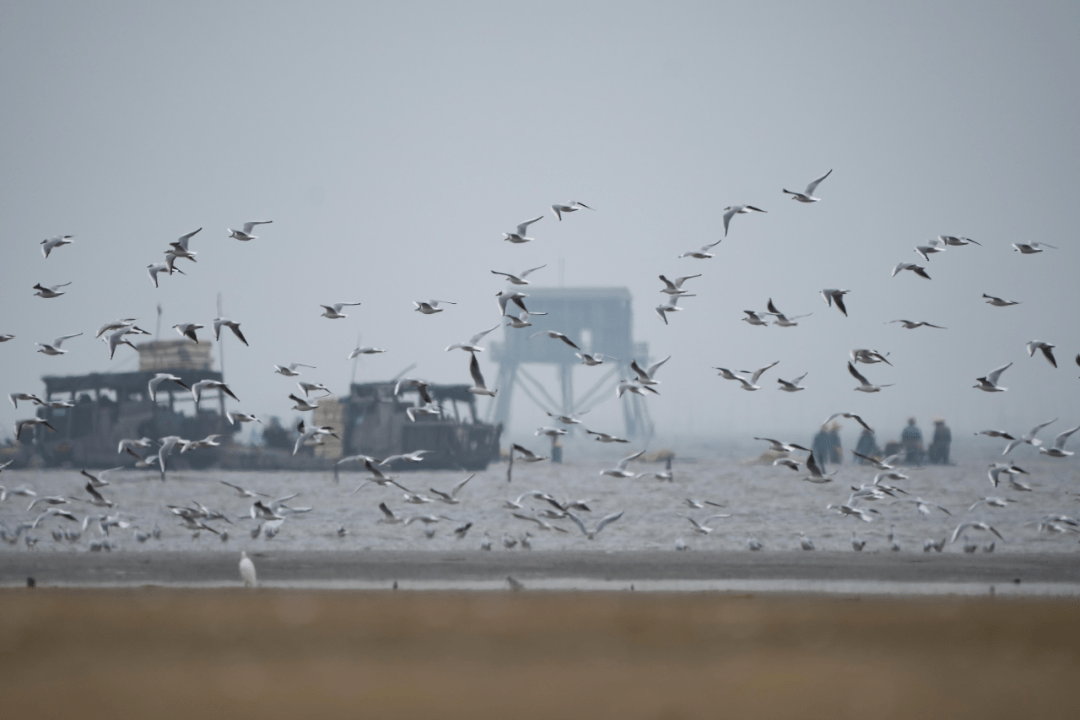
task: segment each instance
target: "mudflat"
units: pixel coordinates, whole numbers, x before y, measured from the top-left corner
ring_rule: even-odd
[[[872,598],[766,596],[707,593],[557,592],[470,592],[346,591],[236,588],[178,589],[151,586],[118,588],[0,588],[0,706],[9,718],[107,717],[190,718],[244,717],[509,718],[682,718],[755,717],[962,718],[1071,717],[1080,698],[1080,614],[1075,600],[1016,598]]]

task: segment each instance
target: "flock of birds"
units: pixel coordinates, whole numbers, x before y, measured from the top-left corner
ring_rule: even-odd
[[[0,489],[0,503],[16,495],[32,498],[27,511],[45,509],[14,528],[0,527],[0,539],[13,544],[21,537],[28,548],[38,542],[32,532],[44,523],[66,521],[69,526],[52,531],[57,542],[75,542],[92,526],[100,536],[88,549],[111,550],[110,528],[132,529],[140,543],[161,536],[160,526],[146,532],[101,493],[115,469],[94,475],[84,470],[86,496],[38,495],[33,488]],[[941,505],[909,494],[895,483],[909,478],[899,468],[900,457],[874,458],[858,455],[875,469],[873,480],[852,488],[844,501],[828,503],[825,509],[867,524],[884,518],[875,503],[912,503],[919,513],[952,512]],[[503,503],[512,518],[535,525],[531,530],[568,533],[564,521],[591,541],[626,512],[613,509],[596,522],[585,522],[592,500],[560,498],[534,489]],[[499,389],[488,387],[477,359],[484,337],[504,324],[513,331],[531,327],[530,317],[547,314],[526,308],[528,294],[518,289],[530,284],[529,276],[547,266],[542,265],[514,273],[491,269],[508,284],[497,296],[499,319],[493,326],[445,349],[469,353],[470,393],[493,398]],[[403,492],[406,505],[461,504],[460,494],[472,475],[446,491],[416,492],[386,472],[397,463],[423,463],[424,449],[383,459],[360,455],[343,458],[338,464],[360,464],[369,475],[350,495],[371,484],[393,492]],[[176,436],[121,440],[118,452],[133,455],[139,467],[152,467],[166,480],[170,455],[218,445],[220,436],[213,435],[197,441]],[[288,518],[313,509],[288,505],[297,495],[276,498],[222,481],[251,503],[248,516],[257,523],[250,536],[274,538]],[[833,477],[808,447],[770,438],[754,438],[768,442],[778,456],[773,465],[808,474],[801,480],[825,486]],[[187,506],[167,505],[169,513],[195,537],[206,531],[229,540],[220,522],[232,523],[225,514],[195,502]],[[1065,444],[1080,426],[1061,432],[1049,446],[1035,437],[1045,423],[1018,437],[1003,430],[985,430],[980,434],[1008,440],[1003,456],[1024,443],[1051,459],[1073,456]],[[163,262],[148,265],[149,280],[158,288],[161,278],[183,273],[183,262],[197,262],[191,242],[201,228],[170,243]],[[876,393],[892,384],[871,382],[860,370],[859,365],[891,364],[887,354],[868,348],[852,349],[846,368],[862,393]],[[658,394],[656,374],[671,356],[646,367],[630,362],[634,376],[619,380],[616,396]],[[137,326],[135,318],[122,318],[102,325],[95,334],[108,348],[110,358],[135,335],[150,334]],[[978,546],[966,541],[968,531],[984,532],[1004,541],[1000,532],[984,519],[960,521],[948,538],[926,540],[923,550],[929,552],[964,539],[964,550],[974,552]],[[701,273],[672,278],[659,276],[666,299],[654,309],[666,326],[681,300],[695,296],[684,287]],[[226,383],[207,380],[188,386],[177,376],[161,372],[150,381],[147,393],[154,399],[162,382],[176,383],[190,391],[197,406],[205,391],[216,389],[239,401]],[[1009,461],[990,466],[988,477],[994,488],[1031,493],[1033,488],[1018,477],[1029,473]],[[442,413],[423,379],[405,377],[394,390],[415,389],[419,401],[408,409],[410,419]],[[770,298],[764,311],[746,310],[742,320],[752,325],[794,327],[804,315],[784,314]],[[384,500],[378,503],[381,524],[406,526],[419,521],[429,528],[449,518],[440,513],[398,514]],[[599,474],[618,479],[650,477],[673,483],[673,472],[634,472],[629,465],[642,457],[643,450],[628,455]],[[531,334],[565,344],[587,367],[618,359],[584,349],[564,333],[549,330]],[[753,370],[716,369],[722,379],[737,382],[743,391],[760,391],[762,376],[778,362]],[[970,238],[944,235],[914,248],[924,262],[949,248],[981,245]],[[318,408],[319,393],[331,394],[326,385],[299,381],[301,394],[288,394],[295,410],[307,413]],[[1033,522],[1041,532],[1080,533],[1080,520],[1063,514],[1048,514]],[[299,422],[294,452],[338,434],[334,427],[313,427]],[[581,416],[548,414],[557,424],[539,428],[535,435],[555,439],[582,422]],[[684,514],[688,531],[707,536],[718,528],[713,522],[732,516],[727,512],[700,517]],[[544,218],[543,214],[520,223],[502,238],[513,245],[534,242],[530,228]],[[1011,362],[977,378],[974,387],[985,392],[1005,392],[1000,380]],[[831,170],[798,191],[782,190],[800,203],[811,204],[822,200],[814,195]],[[457,304],[445,299],[414,300],[415,312],[434,316]],[[821,289],[823,301],[847,317],[847,289]],[[723,218],[724,238],[735,216],[767,212],[750,204],[725,207]],[[211,321],[215,337],[220,340],[223,327],[248,346],[239,322],[220,317]],[[39,344],[39,352],[51,356],[67,353],[64,343],[82,335],[81,331]],[[8,394],[16,408],[19,401],[62,409],[71,403],[42,399],[29,392]],[[272,221],[254,221],[229,231],[229,238],[246,242],[258,239],[253,230]],[[1056,369],[1055,345],[1034,339],[1026,346],[1030,356],[1038,352]],[[340,320],[358,301],[322,304],[324,319]],[[549,459],[519,444],[512,444],[511,459],[531,464]],[[503,547],[531,549],[533,534],[502,533]],[[968,509],[1008,507],[1014,499],[996,494],[979,499]],[[204,324],[192,322],[175,324],[176,333],[198,344]],[[712,258],[722,238],[677,257],[703,261]],[[48,286],[35,284],[36,295],[46,300],[64,296],[70,283]],[[906,270],[929,281],[928,266],[902,261],[892,269],[893,277]],[[550,206],[555,219],[592,207],[577,201]],[[77,500],[108,511],[79,518],[65,506]],[[16,439],[38,424],[55,431],[44,418],[32,417],[15,422]],[[42,241],[43,257],[73,242],[73,236],[59,236]],[[588,435],[603,443],[627,444],[630,440],[581,426]],[[780,391],[802,392],[806,373],[792,379],[777,379]],[[314,365],[274,365],[274,372],[293,379]],[[1055,246],[1033,242],[1012,244],[1015,251],[1027,256]],[[245,583],[255,585],[255,568],[245,553],[240,566]],[[687,508],[707,511],[724,504],[686,498]],[[896,319],[905,329],[944,328],[924,321]],[[229,423],[262,422],[255,415],[229,411]],[[1020,303],[984,294],[987,305],[1002,308]],[[855,413],[840,412],[826,419],[851,418],[870,431],[872,426]],[[347,357],[387,352],[377,347],[357,347]],[[752,535],[745,540],[750,551],[762,550],[765,543]],[[456,537],[464,538],[474,524],[468,521],[453,529]],[[799,548],[814,550],[813,540],[800,532]],[[866,543],[852,530],[852,549],[861,551]],[[494,543],[486,531],[480,549],[489,551]],[[681,537],[674,543],[677,550],[690,549]],[[890,549],[900,550],[890,530]],[[807,453],[801,460],[791,456],[796,452]],[[0,343],[14,338],[0,334]],[[993,540],[982,547],[992,552]]]

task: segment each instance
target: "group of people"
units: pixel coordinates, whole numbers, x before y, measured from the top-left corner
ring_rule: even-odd
[[[883,452],[878,446],[874,432],[868,429],[863,429],[854,452],[867,457],[880,457],[898,454],[902,456],[901,462],[907,465],[936,464],[949,464],[950,460],[951,432],[943,418],[934,419],[934,432],[929,446],[924,448],[922,432],[916,424],[916,418],[909,418],[907,426],[902,430],[899,442],[888,442]],[[823,426],[813,439],[812,450],[819,464],[840,464],[843,460],[839,431],[840,427],[839,422],[828,426]],[[856,463],[865,465],[868,461],[856,457]]]

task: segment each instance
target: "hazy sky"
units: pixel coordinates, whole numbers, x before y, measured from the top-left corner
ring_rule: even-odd
[[[933,414],[946,416],[957,433],[997,426],[1016,431],[1061,415],[1051,432],[1080,423],[1080,389],[1075,176],[1080,163],[1080,7],[1075,3],[218,3],[29,2],[0,2],[2,243],[0,332],[18,336],[0,347],[4,393],[43,391],[41,375],[137,369],[135,351],[121,348],[114,361],[92,334],[105,321],[130,315],[152,330],[157,303],[163,304],[162,339],[174,339],[176,322],[212,323],[221,291],[226,316],[241,322],[251,347],[227,340],[225,373],[243,411],[291,418],[292,381],[273,373],[271,365],[298,362],[319,366],[303,377],[346,393],[357,338],[390,351],[362,362],[357,380],[387,379],[415,361],[414,375],[436,382],[469,382],[467,354],[443,349],[499,321],[494,295],[507,284],[490,270],[515,271],[548,263],[532,277],[536,286],[566,285],[628,287],[634,299],[634,332],[656,359],[673,356],[658,374],[662,395],[648,400],[660,442],[685,434],[781,435],[804,440],[829,413],[859,411],[889,440],[914,413],[928,431]],[[154,288],[145,271],[178,236],[201,227],[191,244],[199,260]],[[940,234],[967,235],[983,245],[949,249],[927,263],[932,281],[890,271],[898,261],[922,262],[912,248]],[[897,384],[873,396],[855,392],[844,363],[853,346],[889,352],[895,367],[860,365],[872,382]],[[664,299],[658,277],[698,274],[684,307],[665,327],[652,310]],[[770,296],[785,313],[813,313],[794,328],[752,327],[740,320],[745,309],[763,310]],[[722,237],[722,210],[746,202],[769,213],[737,216],[711,261],[675,257]],[[717,377],[713,365],[752,370],[779,359],[753,394]],[[549,419],[517,392],[513,434],[527,434]],[[622,432],[618,401],[612,398],[588,417],[595,429]],[[1002,394],[973,390],[974,379],[1010,361]],[[831,168],[813,206],[793,202],[781,188],[798,190]],[[501,233],[541,213],[528,245],[506,244]],[[1055,343],[1060,369],[1025,353],[1033,338]],[[61,358],[37,354],[35,343],[78,332]],[[847,288],[848,319],[824,305],[818,291]],[[547,207],[572,198],[595,207],[557,222]],[[274,220],[246,244],[226,237],[246,220]],[[433,298],[459,303],[438,316],[416,314],[411,301]],[[321,303],[361,302],[344,321],[321,318]],[[1047,241],[1060,249],[1022,257],[1010,242]],[[32,285],[71,282],[65,297],[34,298]],[[76,240],[43,260],[39,242],[59,233]],[[778,393],[776,380],[808,373],[806,392]],[[907,331],[887,320],[925,320],[948,328]],[[983,292],[1023,302],[1009,309],[983,304]],[[31,413],[3,404],[3,427]],[[498,368],[483,357],[484,372],[492,384]],[[577,388],[592,384],[582,367]]]

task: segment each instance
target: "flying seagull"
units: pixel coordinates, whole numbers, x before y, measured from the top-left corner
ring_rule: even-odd
[[[269,224],[273,221],[252,221],[250,222],[244,222],[242,230],[236,230],[228,227],[229,237],[244,241],[249,241],[258,238],[251,233],[255,226],[263,224]]]
[[[503,233],[504,240],[517,244],[530,242],[535,239],[526,236],[528,226],[542,219],[543,215],[523,222],[517,226],[515,231],[510,233]]]
[[[727,236],[729,223],[732,217],[737,214],[747,214],[751,212],[755,212],[766,213],[766,211],[751,205],[744,204],[742,205],[730,206],[725,208],[723,217],[724,231],[725,238]]]
[[[808,185],[803,193],[794,192],[783,189],[784,193],[792,195],[792,199],[804,203],[812,203],[819,202],[820,198],[814,197],[814,193],[818,185],[832,173],[832,168],[826,174],[812,181]]]

